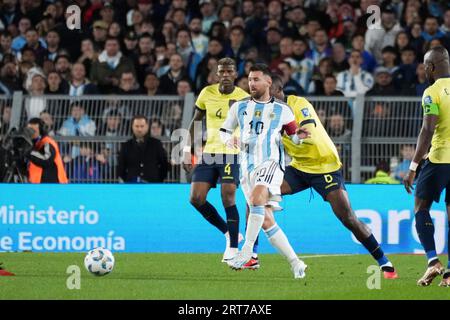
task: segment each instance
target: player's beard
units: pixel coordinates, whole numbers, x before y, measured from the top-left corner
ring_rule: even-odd
[[[251,94],[252,98],[256,100],[260,100],[261,98],[264,94],[264,92],[260,91],[253,91],[255,92],[251,92]]]

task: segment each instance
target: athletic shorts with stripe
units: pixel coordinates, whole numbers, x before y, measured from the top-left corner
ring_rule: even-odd
[[[244,171],[242,172],[240,182],[243,191],[248,204],[250,204],[250,197],[253,190],[255,186],[260,185],[266,186],[269,191],[269,200],[267,205],[271,205],[278,208],[278,204],[281,200],[281,185],[283,181],[284,173],[278,162],[271,160],[269,160],[262,163],[257,167],[251,171],[248,172]]]

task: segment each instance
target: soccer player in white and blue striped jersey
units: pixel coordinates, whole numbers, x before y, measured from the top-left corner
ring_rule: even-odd
[[[284,151],[281,140],[281,135],[284,131],[295,143],[301,143],[301,139],[308,137],[309,133],[305,130],[298,128],[292,110],[285,103],[270,96],[271,75],[267,66],[263,64],[256,64],[250,69],[249,80],[249,85],[251,97],[234,103],[230,109],[221,129],[221,139],[229,146],[240,148],[240,180],[243,191],[250,209],[246,233],[246,239],[242,249],[228,264],[234,269],[243,269],[244,265],[252,258],[253,246],[262,227],[270,242],[289,262],[295,278],[304,278],[306,266],[297,256],[284,233],[276,223],[273,216],[273,210],[280,208],[278,203],[281,199],[281,186],[284,174]],[[232,134],[238,126],[240,130],[240,141]]]

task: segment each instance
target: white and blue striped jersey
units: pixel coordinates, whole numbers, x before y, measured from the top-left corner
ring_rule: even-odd
[[[256,101],[250,98],[248,98],[234,103],[230,109],[224,122],[221,129],[222,140],[226,142],[231,138],[235,128],[239,126],[241,143],[240,158],[241,173],[247,174],[264,162],[268,160],[272,160],[278,163],[283,170],[284,168],[284,150],[281,137],[283,130],[290,136],[295,134],[297,127],[294,114],[288,105],[283,102],[273,98],[265,103]]]

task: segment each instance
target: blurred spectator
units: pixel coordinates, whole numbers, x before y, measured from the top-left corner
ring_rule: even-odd
[[[281,72],[281,76],[283,81],[284,86],[283,89],[285,95],[290,95],[303,96],[305,93],[303,89],[292,77],[292,69],[289,63],[284,61],[278,64],[278,68]]]
[[[50,30],[45,37],[47,46],[47,54],[46,58],[49,60],[54,61],[56,58],[57,54],[60,49],[60,37],[58,32],[54,30]]]
[[[47,87],[46,78],[41,69],[37,68],[32,68],[28,71],[25,84],[25,88],[30,96],[30,98],[26,100],[25,107],[28,119],[35,118],[39,117],[40,112],[46,108],[46,102],[43,96]]]
[[[11,46],[12,44],[12,36],[9,32],[5,31],[2,31],[0,34],[0,60],[3,60],[4,56],[8,54],[14,54]]]
[[[117,93],[117,94],[122,95],[138,95],[142,93],[142,92],[136,79],[132,71],[126,71],[121,74],[120,79],[119,87]]]
[[[33,51],[36,58],[36,62],[38,65],[42,65],[44,60],[48,55],[48,52],[46,48],[46,44],[43,45],[40,41],[40,39],[38,33],[35,29],[30,27],[27,31],[26,30],[25,37],[26,43],[22,46],[21,50],[22,52],[25,48],[30,49]]]
[[[269,66],[271,70],[275,70],[277,69],[279,64],[282,62],[286,61],[286,59],[291,58],[293,54],[293,40],[290,36],[286,36],[282,38],[281,38],[279,46],[280,48],[280,52],[278,56],[275,59],[271,60],[271,62]]]
[[[250,90],[249,91],[248,77],[246,75],[242,75],[244,76],[239,77],[236,81],[237,86],[244,90],[244,91],[249,92]]]
[[[132,31],[127,32],[124,37],[124,42],[125,48],[124,46],[123,53],[127,56],[129,56],[135,53],[136,49],[137,51],[138,39],[137,35],[134,31],[130,30]]]
[[[68,83],[63,79],[59,73],[55,71],[52,71],[48,73],[47,78],[48,85],[45,91],[45,94],[50,94],[61,95],[67,92],[68,90]]]
[[[185,97],[187,93],[193,92],[192,91],[192,84],[188,78],[186,78],[179,80],[177,83],[177,95],[180,97]]]
[[[401,63],[397,70],[393,74],[394,84],[397,89],[402,91],[416,81],[416,70],[417,66],[416,61],[416,56],[413,47],[405,47],[401,52]]]
[[[217,61],[224,57],[224,49],[223,45],[219,40],[215,38],[211,38],[208,44],[208,48],[206,54],[200,62],[197,67],[195,82],[195,86],[198,92],[204,87],[206,83],[206,79],[208,75],[212,70],[209,66],[210,61],[211,57]]]
[[[280,43],[282,36],[281,30],[277,28],[269,28],[266,32],[266,38],[263,44],[258,47],[259,53],[258,51],[259,57],[267,64],[271,64],[269,63],[280,55]]]
[[[324,91],[323,86],[323,81],[326,76],[331,75],[333,74],[332,63],[332,59],[328,57],[327,58],[323,58],[319,63],[319,65],[314,74],[312,78],[312,80],[309,86],[309,93],[314,93],[315,95],[319,95],[323,94]]]
[[[381,23],[376,21],[376,25],[372,28],[368,29],[365,35],[365,49],[371,53],[375,58],[380,65],[382,62],[382,57],[381,50],[387,46],[394,46],[395,42],[395,38],[397,34],[402,29],[396,18],[393,9],[388,6],[382,9],[381,18]]]
[[[136,52],[132,55],[137,73],[137,75],[139,82],[142,82],[144,78],[146,73],[150,70],[152,65],[155,63],[153,53],[153,49],[154,43],[153,39],[151,35],[147,33],[141,34],[139,38]]]
[[[360,34],[357,34],[353,36],[352,45],[352,49],[358,50],[363,53],[362,54],[363,59],[363,63],[361,66],[362,69],[371,73],[372,73],[377,65],[377,63],[375,59],[371,53],[364,49],[365,47],[365,42],[364,36]]]
[[[118,87],[120,76],[123,72],[131,72],[136,75],[133,63],[128,58],[123,56],[121,52],[118,39],[114,38],[108,38],[105,43],[105,48],[98,58],[93,64],[91,68],[91,75],[90,77],[91,81],[99,87],[100,92],[105,93],[112,93]]]
[[[333,44],[332,49],[333,52],[332,57],[332,69],[334,73],[338,73],[346,70],[349,69],[349,66],[345,48],[343,44],[339,42],[337,42]]]
[[[71,65],[69,56],[65,54],[59,54],[55,59],[55,70],[60,74],[63,79],[68,80],[70,79]]]
[[[326,110],[322,108],[318,108],[317,110],[316,108],[316,112],[322,124],[326,129],[327,126],[327,114]]]
[[[202,32],[202,19],[201,19],[197,17],[192,18],[192,19],[189,24],[189,28],[192,41],[195,51],[202,57],[206,54],[208,45],[208,42],[209,38],[205,35]]]
[[[337,86],[338,90],[342,91],[346,97],[354,97],[358,94],[364,94],[372,88],[374,82],[371,74],[361,69],[362,59],[361,52],[353,49],[350,55],[349,60],[350,69],[342,72],[338,74],[337,79],[338,83]]]
[[[189,77],[193,80],[195,79],[195,75],[197,66],[200,62],[202,58],[195,50],[192,43],[192,39],[190,38],[190,34],[189,30],[184,28],[180,28],[177,32],[176,36],[177,42],[177,52],[182,56],[183,63],[187,70]]]
[[[211,0],[200,0],[199,2],[200,10],[202,17],[202,30],[204,34],[207,34],[210,30],[213,23],[218,20],[218,17],[216,13],[216,8],[214,2]]]
[[[160,79],[160,84],[159,88],[162,94],[170,95],[172,94],[176,94],[176,83],[181,79],[187,76],[183,63],[182,58],[180,54],[175,54],[170,57],[169,65],[169,69]]]
[[[4,105],[2,109],[1,110],[0,132],[0,135],[4,135],[8,132],[10,128],[11,112],[12,108],[8,105]]]
[[[160,81],[156,74],[152,72],[151,72],[146,75],[144,85],[144,89],[146,90],[146,94],[147,96],[151,96],[160,95],[161,93],[159,89]]]
[[[306,54],[307,57],[311,59],[314,63],[314,65],[318,66],[321,59],[332,56],[332,49],[329,44],[327,33],[324,29],[319,29],[315,31],[312,46]]]
[[[73,158],[67,157],[63,160],[67,161],[66,166],[66,170],[70,179],[71,183],[87,183],[85,182],[94,183],[100,183],[105,178],[103,173],[106,172],[105,164],[98,160],[94,150],[89,142],[83,142],[80,144],[79,155]]]
[[[3,65],[0,70],[0,80],[3,85],[0,89],[6,94],[13,95],[11,94],[15,91],[22,90],[22,87],[20,83],[21,81],[18,76],[17,69],[17,65],[13,62],[3,61]]]
[[[423,93],[428,86],[428,81],[426,77],[424,63],[423,65],[422,63],[417,65],[416,70],[416,78],[414,82],[409,84],[408,85],[408,86],[403,89],[402,94],[407,95],[415,96],[419,96],[422,97]]]
[[[168,162],[166,152],[163,147],[161,142],[157,139],[151,137],[149,133],[149,124],[147,119],[143,116],[137,115],[132,119],[132,126],[133,138],[122,144],[119,156],[118,171],[119,176],[122,182],[133,183],[141,183],[162,182],[167,175],[168,169]]]
[[[308,50],[308,43],[306,39],[299,37],[293,38],[292,57],[285,59],[291,64],[293,71],[293,79],[298,82],[303,89],[307,92],[313,92],[315,88],[310,88],[311,81],[314,71],[314,64],[313,60],[309,59],[305,55]],[[319,63],[319,69],[320,67],[320,61]]]
[[[126,128],[128,127],[122,117],[122,115],[119,111],[115,110],[110,110],[106,116],[106,121],[102,127],[101,126],[99,134],[103,136],[114,137],[121,136],[125,136],[127,135]]]
[[[425,42],[429,42],[434,39],[440,39],[444,37],[445,37],[445,33],[439,29],[439,25],[438,18],[433,16],[429,16],[425,19],[424,28],[424,29],[421,35]]]
[[[388,69],[384,67],[379,67],[374,71],[375,77],[375,84],[371,90],[367,91],[366,95],[371,96],[392,96],[397,94],[397,90],[392,81],[392,76]]]
[[[47,132],[49,136],[53,137],[55,136],[55,132],[53,116],[50,114],[48,110],[43,110],[40,114],[40,119],[44,122]]]
[[[382,61],[380,65],[388,69],[391,74],[393,74],[398,68],[397,59],[398,53],[393,46],[386,46],[386,47],[382,49]]]
[[[100,51],[104,48],[106,40],[108,36],[108,24],[103,21],[99,20],[93,24],[92,35],[94,50],[99,51]]]
[[[400,52],[405,48],[409,46],[410,46],[410,40],[407,32],[405,31],[400,31],[399,33],[398,31],[395,41],[394,49],[395,47],[396,52]]]
[[[414,23],[411,28],[410,31],[410,46],[412,46],[418,54],[417,53],[418,59],[422,60],[422,59],[424,52],[425,41],[423,37],[422,36],[422,27],[420,23]]]
[[[82,63],[85,67],[85,71],[86,75],[90,74],[91,67],[93,63],[97,60],[98,56],[97,52],[95,51],[93,43],[91,39],[83,39],[81,43],[81,55],[78,59],[77,62]]]
[[[340,114],[335,113],[337,114],[333,114],[327,118],[327,131],[331,138],[338,138],[347,139],[351,138],[351,132],[350,130],[346,128],[345,121],[344,117]]]
[[[450,8],[447,8],[444,15],[443,22],[443,23],[440,28],[440,31],[444,33],[447,38],[450,38]]]
[[[151,136],[159,139],[164,135],[165,135],[163,123],[157,118],[155,118],[150,120],[150,134]]]
[[[247,50],[247,46],[244,44],[245,36],[245,32],[243,27],[239,26],[231,27],[229,34],[229,44],[226,50],[226,56],[230,57],[235,60],[237,67],[238,74],[242,74],[244,70],[245,51]],[[280,44],[280,50],[283,50],[281,42]]]
[[[343,96],[343,93],[340,91],[336,89],[337,85],[337,81],[335,77],[332,75],[326,75],[323,82],[323,93],[321,93],[321,95],[328,96]]]
[[[76,102],[71,103],[71,116],[64,121],[61,128],[58,132],[59,135],[64,136],[94,136],[96,132],[96,126],[95,122],[91,120],[87,114],[85,114],[85,109],[82,103]]]
[[[390,167],[387,161],[381,160],[376,166],[374,177],[370,179],[366,180],[365,184],[399,184],[400,182],[390,176]]]
[[[412,145],[402,145],[401,148],[400,153],[402,160],[395,169],[394,172],[394,177],[399,181],[403,181],[403,177],[408,173],[410,165],[415,153],[415,147]]]
[[[79,62],[73,65],[71,71],[71,82],[70,80],[66,91],[64,93],[70,96],[76,96],[89,95],[98,94],[98,89],[96,85],[92,83],[86,78],[86,74],[85,65]]]

